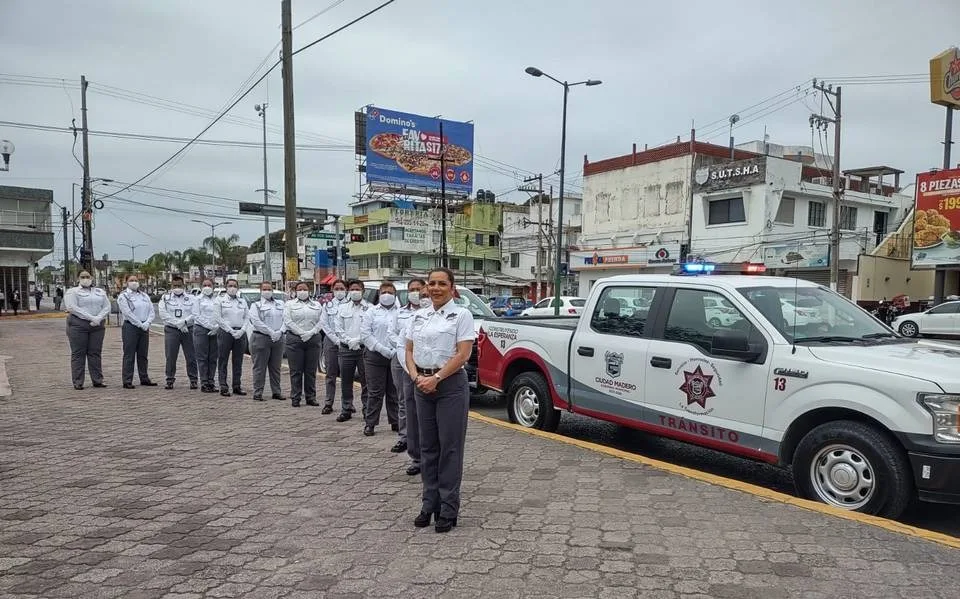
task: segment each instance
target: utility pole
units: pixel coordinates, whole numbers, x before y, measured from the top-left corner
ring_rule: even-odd
[[[542,294],[542,262],[541,257],[543,249],[543,220],[542,215],[543,173],[523,179],[524,183],[538,182],[537,188],[534,189],[528,186],[521,186],[519,190],[537,194],[538,215],[536,224],[537,232],[537,250],[535,264],[536,287],[534,297],[534,302],[540,301]]]
[[[82,74],[81,79],[81,97],[83,170],[82,199],[83,245],[85,257],[82,267],[93,275],[93,254],[92,223],[93,211],[91,197],[88,134],[87,103],[87,92],[88,82]]]
[[[443,122],[441,118],[439,122],[440,150],[440,170],[441,192],[441,266],[444,268],[449,268],[449,261],[447,245],[447,208],[445,182],[446,178],[445,167],[445,148],[443,129]]]
[[[72,265],[70,248],[68,238],[68,214],[67,207],[61,207],[62,225],[62,230],[64,249],[64,260],[63,264],[64,270],[64,287],[69,286],[70,276],[70,270]]]
[[[547,260],[546,264],[552,264],[556,261],[552,261],[553,251],[553,238],[550,232],[552,232],[554,227],[553,206],[553,187],[551,184],[549,192],[549,200],[548,217],[547,234],[545,235],[547,250],[546,256]],[[560,295],[555,289],[553,295],[556,297]]]
[[[255,105],[255,108],[262,119],[263,123],[263,200],[264,206],[268,205],[268,192],[267,143],[266,110],[269,104],[265,103]],[[270,238],[269,217],[264,215],[264,266],[262,274],[263,280],[272,282],[272,275],[270,255]]]
[[[953,120],[954,107],[948,105],[946,109],[943,160],[942,168],[945,170],[950,169],[951,155]],[[944,301],[945,289],[946,270],[942,267],[938,267],[935,271],[934,288],[934,305],[938,305]]]
[[[825,85],[814,80],[813,87],[824,95],[834,114],[833,118],[815,114],[810,117],[811,126],[822,127],[825,131],[828,124],[833,124],[835,132],[832,181],[833,185],[833,219],[831,231],[830,262],[830,286],[832,290],[839,291],[840,234],[841,204],[843,189],[841,185],[840,170],[841,114],[841,87],[839,86],[834,90],[832,85]]]
[[[336,251],[335,273],[338,279],[340,277],[340,262],[343,262],[343,277],[346,278],[346,267],[345,260],[340,260],[341,252],[341,240],[340,217],[337,215],[333,215],[335,232],[335,243]]]
[[[285,279],[299,280],[299,265],[297,239],[296,202],[296,172],[294,102],[292,31],[292,15],[291,0],[281,0],[282,20],[282,68],[283,102],[284,166],[285,245]]]

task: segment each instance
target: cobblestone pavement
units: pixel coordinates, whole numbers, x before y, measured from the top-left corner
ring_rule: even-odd
[[[394,440],[388,431],[366,439],[357,420],[340,425],[314,408],[292,409],[287,402],[227,398],[159,387],[124,392],[119,386],[119,338],[116,328],[109,331],[105,350],[109,389],[71,389],[62,321],[0,322],[0,354],[12,356],[6,364],[14,395],[0,400],[0,597],[252,598],[441,597],[758,598],[955,597],[960,551],[868,525],[757,498],[626,461],[476,421],[470,423],[460,526],[446,536],[411,525],[418,510],[418,481],[404,475],[405,459],[388,451]],[[151,375],[162,380],[159,337],[153,337]]]

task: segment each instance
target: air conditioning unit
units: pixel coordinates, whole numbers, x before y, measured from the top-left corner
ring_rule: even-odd
[[[536,268],[535,266],[531,266],[530,269],[530,273],[532,274],[536,274]]]
[[[826,177],[820,176],[822,177],[816,177],[812,179],[812,183],[817,184],[828,186],[832,186],[832,182],[830,177]]]

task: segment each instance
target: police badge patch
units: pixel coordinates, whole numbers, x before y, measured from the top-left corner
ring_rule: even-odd
[[[605,353],[606,371],[610,377],[615,378],[619,377],[622,371],[622,366],[624,359],[624,354],[608,351]]]

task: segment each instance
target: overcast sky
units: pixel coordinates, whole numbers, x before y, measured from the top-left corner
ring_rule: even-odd
[[[930,57],[959,42],[960,5],[954,0],[895,1],[891,0],[809,0],[803,3],[621,0],[398,0],[384,10],[295,57],[297,143],[324,148],[298,152],[298,203],[344,214],[358,187],[353,142],[353,112],[366,104],[476,123],[474,188],[493,189],[504,199],[523,200],[525,193],[506,194],[528,172],[553,172],[559,165],[560,86],[523,74],[531,64],[563,80],[602,79],[603,85],[570,92],[567,182],[578,193],[584,153],[593,160],[628,153],[632,143],[656,145],[689,133],[692,120],[715,143],[726,144],[726,125],[707,125],[739,111],[743,125],[734,131],[738,142],[762,138],[765,125],[773,143],[810,145],[809,113],[820,105],[815,95],[785,94],[758,108],[744,109],[813,78],[926,73]],[[211,119],[148,105],[156,98],[209,109],[222,109],[269,54],[271,65],[278,57],[280,0],[90,0],[0,0],[0,73],[63,80],[63,85],[23,85],[24,78],[0,78],[0,120],[64,127],[80,117],[79,77],[84,73],[91,83],[87,97],[90,130],[182,137],[194,137]],[[262,178],[261,149],[196,145],[144,184],[225,198],[174,199],[130,190],[110,199],[96,217],[95,252],[126,259],[131,251],[121,243],[141,243],[138,260],[156,251],[197,246],[210,229],[189,219],[235,220],[217,233],[237,232],[245,245],[262,233],[262,222],[237,220],[236,201],[258,201]],[[884,163],[913,173],[941,165],[944,109],[929,103],[928,87],[920,82],[893,85],[844,85],[843,169]],[[0,184],[52,188],[57,202],[70,206],[72,182],[80,182],[81,170],[71,154],[72,135],[0,126],[0,136],[17,144],[9,173],[0,173]],[[180,148],[179,144],[90,137],[91,176],[132,183]],[[229,114],[245,119],[245,125],[220,121],[204,138],[259,143],[262,137],[254,104],[268,100],[269,142],[281,142],[281,81],[279,67]],[[294,32],[296,49],[378,5],[382,0],[293,0],[293,21],[298,24],[332,6]],[[270,186],[282,195],[282,152],[268,151]],[[129,202],[204,212],[212,217],[177,214]],[[115,96],[135,92],[136,103]],[[97,189],[106,193],[120,188],[109,185]]]

